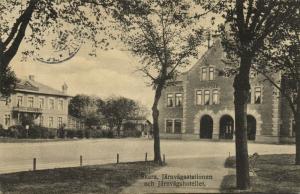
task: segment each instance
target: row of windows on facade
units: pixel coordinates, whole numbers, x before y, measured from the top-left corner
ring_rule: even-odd
[[[209,89],[204,89],[202,90],[197,90],[196,93],[196,105],[211,105],[219,104],[220,102],[220,94],[219,89],[207,90]],[[170,94],[167,94],[167,106],[170,107],[177,106],[182,106],[182,99],[183,101],[182,93],[178,93],[172,94],[168,93]],[[253,103],[252,101],[253,97],[254,97],[254,104],[259,104],[261,103],[261,99],[262,93],[261,87],[255,87],[254,90],[254,96],[253,95],[252,97],[252,92],[249,92],[248,104],[249,103]],[[175,97],[175,104],[174,101],[174,95]]]
[[[173,133],[178,134],[182,133],[182,121],[178,119],[173,119],[175,120],[169,119],[167,119],[165,125],[165,132],[168,133]],[[295,132],[296,127],[295,122],[293,119],[291,122],[291,137],[295,137],[296,133]],[[231,128],[232,124],[229,124],[225,129],[225,134],[232,130]]]
[[[202,67],[201,70],[200,79],[203,81],[207,81],[207,80],[211,81],[215,79],[215,68],[213,67]],[[252,69],[251,68],[250,74],[250,78],[252,78],[252,79],[257,77],[257,72]],[[226,77],[230,77],[230,74],[227,75],[227,73],[225,73]]]
[[[5,114],[4,121],[5,126],[10,126],[11,124],[11,115],[7,114],[6,116]],[[49,117],[48,120],[48,126],[49,128],[53,128],[54,126],[54,117]],[[62,127],[63,126],[62,117],[57,117],[57,125],[58,127]],[[40,116],[39,119],[39,124],[40,126],[44,126],[44,116]]]
[[[55,127],[54,124],[54,117],[49,117],[48,120],[48,126],[49,128],[53,128]],[[57,127],[59,128],[63,126],[62,117],[57,117]],[[40,126],[44,126],[44,118],[45,117],[41,116],[39,118],[39,124]]]
[[[28,97],[27,100],[27,106],[31,108],[35,107],[34,106],[34,97]],[[17,96],[17,105],[18,107],[22,107],[23,105],[23,96]],[[49,99],[48,103],[49,105],[49,109],[55,109],[55,100],[53,99]],[[45,99],[43,98],[39,98],[39,102],[38,107],[41,108],[45,108]],[[58,102],[58,110],[63,110],[64,108],[63,104],[63,100],[61,99],[59,99]]]

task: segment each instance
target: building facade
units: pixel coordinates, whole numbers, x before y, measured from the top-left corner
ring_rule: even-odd
[[[170,84],[163,90],[159,105],[160,116],[158,120],[162,138],[193,139],[234,140],[234,124],[235,120],[234,109],[234,101],[233,76],[227,75],[226,66],[223,62],[226,56],[218,39],[206,52],[196,64],[188,71],[179,76],[176,82]],[[254,72],[251,72],[250,78],[251,86],[249,93],[251,97],[248,103],[247,115],[248,127],[248,138],[250,141],[274,143],[294,141],[293,122],[290,111],[285,99],[281,96],[277,89],[262,77]],[[280,81],[280,74],[271,75],[275,80]]]
[[[69,123],[73,123],[74,118],[69,118],[68,111],[68,107],[71,96],[67,95],[67,86],[65,83],[62,87],[62,90],[60,91],[35,81],[34,76],[30,75],[29,78],[20,80],[15,90],[15,93],[8,98],[0,98],[0,123],[4,129],[14,125],[26,125],[26,122],[30,121],[34,121],[34,124],[49,128],[57,129],[62,127],[69,128]]]

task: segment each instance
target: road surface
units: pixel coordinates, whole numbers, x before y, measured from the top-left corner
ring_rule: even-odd
[[[153,140],[128,138],[129,139],[89,139],[74,141],[48,142],[40,143],[0,143],[0,173],[4,173],[22,171],[32,170],[32,164],[33,158],[37,158],[37,169],[57,168],[79,166],[79,158],[81,154],[83,157],[83,165],[88,165],[110,163],[116,162],[116,154],[119,153],[120,157],[120,162],[135,161],[140,161],[145,159],[145,153],[148,152],[148,160],[153,159]],[[161,151],[166,157],[166,161],[173,159],[204,158],[220,157],[225,158],[229,155],[234,155],[234,142],[191,141],[171,140],[161,140]],[[295,153],[295,145],[279,145],[261,144],[249,143],[249,154],[256,152],[260,154],[281,153]]]

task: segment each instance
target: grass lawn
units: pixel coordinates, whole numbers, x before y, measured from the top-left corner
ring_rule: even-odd
[[[134,162],[130,163],[113,164],[89,166],[69,168],[65,168],[46,170],[31,171],[5,174],[0,175],[0,193],[34,193],[38,194],[45,193],[86,193],[119,193],[123,187],[126,187],[132,184],[138,179],[142,178],[146,174],[150,173],[159,168],[160,167],[152,162]]]
[[[235,175],[229,175],[224,178],[221,187],[221,191],[224,192],[252,193],[285,193],[283,194],[292,193],[300,193],[300,166],[294,165],[295,161],[295,155],[287,154],[274,154],[270,155],[263,155],[259,156],[255,166],[255,170],[256,176],[251,176],[251,191],[238,191],[234,189],[236,185],[236,179]],[[225,163],[225,167],[230,168],[235,168],[235,157],[229,157]]]

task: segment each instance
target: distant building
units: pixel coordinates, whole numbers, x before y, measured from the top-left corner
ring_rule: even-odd
[[[18,83],[14,93],[8,98],[0,98],[0,124],[3,126],[4,130],[13,125],[20,125],[25,120],[32,120],[37,125],[43,126],[49,128],[57,129],[61,127],[70,128],[74,127],[73,122],[78,122],[74,125],[77,126],[82,127],[83,124],[77,119],[69,116],[68,113],[68,108],[69,102],[71,98],[67,93],[67,86],[65,83],[62,87],[62,90],[57,90],[45,85],[40,83],[35,80],[33,75],[30,75],[27,79],[23,79]]]
[[[152,124],[149,120],[143,119],[133,119],[131,120],[123,120],[121,128],[121,133],[122,133],[127,130],[130,130],[135,129],[141,132],[141,135],[145,137],[145,136],[150,137],[152,134]]]
[[[231,140],[235,138],[235,133],[234,124],[235,120],[234,109],[234,100],[233,77],[226,74],[226,66],[221,59],[225,59],[225,53],[222,48],[221,43],[218,39],[191,69],[183,74],[173,83],[172,83],[163,90],[161,99],[159,103],[159,108],[160,112],[159,123],[162,138],[195,139],[212,139],[216,140],[220,139]],[[249,93],[251,97],[248,103],[248,114],[247,118],[248,124],[248,139],[252,141],[276,143],[281,142],[293,142],[295,137],[293,119],[290,110],[286,101],[274,87],[260,75],[251,71],[251,90]],[[271,75],[276,81],[281,81],[280,73]]]

